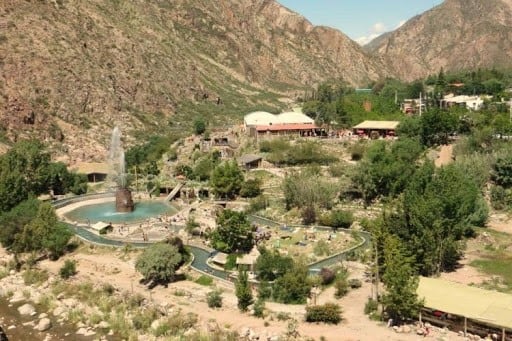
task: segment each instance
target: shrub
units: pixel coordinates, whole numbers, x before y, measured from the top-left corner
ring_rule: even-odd
[[[317,242],[313,249],[314,254],[317,256],[324,256],[324,255],[328,256],[330,252],[330,248],[328,243],[324,240],[321,240]]]
[[[336,298],[340,298],[344,296],[348,293],[350,287],[348,281],[348,270],[344,267],[342,267],[338,273],[337,276],[335,283],[335,296]]]
[[[256,197],[261,194],[261,180],[257,179],[249,179],[242,183],[242,184],[240,192],[240,196],[241,196],[245,198],[252,198]]]
[[[206,298],[207,300],[208,307],[213,308],[218,308],[222,307],[222,296],[220,291],[219,290],[215,290],[208,293]]]
[[[364,308],[364,313],[368,315],[372,313],[377,311],[378,307],[378,302],[372,298],[370,296],[367,301]]]
[[[250,200],[249,206],[247,211],[250,213],[254,213],[260,211],[260,210],[264,210],[269,206],[269,202],[267,197],[261,195]]]
[[[46,271],[42,271],[34,269],[29,269],[24,272],[22,276],[23,276],[24,283],[27,285],[37,284],[41,284],[42,283],[48,279],[48,274]]]
[[[148,309],[148,310],[136,312],[138,313],[132,318],[132,322],[135,329],[140,330],[148,330],[154,320],[158,318],[158,313],[156,309]]]
[[[290,319],[291,318],[290,313],[283,312],[279,312],[276,317],[277,317],[278,322],[279,321],[285,321]]]
[[[67,259],[64,264],[60,269],[59,272],[60,277],[64,279],[67,279],[73,276],[77,273],[76,266],[76,261]]]
[[[201,118],[197,118],[194,122],[193,124],[194,126],[194,131],[196,135],[200,135],[204,133],[206,129],[206,125],[205,121]]]
[[[348,285],[349,285],[351,289],[357,289],[362,287],[362,283],[361,280],[357,279],[351,279],[348,281]]]
[[[363,144],[359,143],[352,145],[349,149],[350,154],[353,161],[359,161],[363,156],[365,152],[365,147]]]
[[[313,224],[316,220],[316,211],[314,206],[310,205],[304,207],[301,212],[301,216],[302,218],[303,224],[308,225]]]
[[[263,299],[259,298],[255,303],[253,307],[254,315],[254,316],[262,318],[264,317],[265,306],[265,302]]]
[[[328,268],[322,268],[319,274],[319,275],[321,279],[321,284],[324,285],[328,285],[332,283],[335,280],[336,276],[335,272],[332,270]]]
[[[323,305],[309,306],[306,307],[306,322],[321,322],[333,324],[338,324],[341,320],[341,310],[340,306],[334,303],[327,303]]]
[[[195,282],[195,283],[206,286],[210,286],[213,282],[213,281],[212,277],[204,275],[201,275]]]
[[[335,228],[349,228],[352,224],[354,220],[354,218],[352,212],[348,211],[340,210],[336,210],[331,212],[332,225],[331,226]]]

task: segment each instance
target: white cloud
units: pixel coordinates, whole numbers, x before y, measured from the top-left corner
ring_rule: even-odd
[[[401,20],[395,28],[396,29],[400,28],[402,26],[406,23],[406,20]]]
[[[388,29],[385,24],[381,22],[376,22],[378,23],[373,24],[369,31],[367,35],[356,38],[355,41],[362,46],[367,44],[382,34],[388,31]],[[394,29],[395,30],[399,28],[404,24],[406,23],[406,20],[401,20],[398,24]]]
[[[355,41],[361,45],[365,45],[366,44],[383,33],[386,32],[387,29],[384,23],[380,22],[376,22],[378,23],[373,24],[371,28],[368,33],[368,35],[360,37],[355,39]]]

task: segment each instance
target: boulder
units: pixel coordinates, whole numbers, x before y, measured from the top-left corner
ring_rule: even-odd
[[[97,327],[101,329],[108,329],[110,328],[110,324],[106,321],[101,321],[98,325]]]
[[[402,328],[402,332],[405,333],[411,333],[411,327],[408,325],[404,325]]]
[[[20,302],[25,301],[25,298],[22,291],[16,291],[9,301],[11,303],[16,303]]]
[[[51,328],[52,325],[50,319],[46,318],[41,318],[39,322],[35,328],[37,330],[41,332],[45,331]]]
[[[53,311],[53,315],[56,316],[60,316],[64,314],[64,313],[68,311],[67,310],[66,308],[62,306],[60,306],[56,307]]]
[[[35,308],[31,305],[27,303],[28,304],[21,305],[23,306],[18,307],[18,312],[22,315],[35,315],[36,313]]]

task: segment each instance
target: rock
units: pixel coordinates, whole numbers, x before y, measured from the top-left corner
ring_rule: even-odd
[[[257,334],[252,330],[251,329],[249,336],[249,340],[259,340],[259,335]]]
[[[110,328],[110,324],[106,321],[102,321],[98,324],[98,328],[103,329],[108,329]]]
[[[62,302],[63,305],[69,308],[77,308],[77,307],[79,303],[76,299],[72,298],[66,298],[68,299],[63,299]]]
[[[154,320],[151,324],[151,329],[156,330],[158,329],[161,324],[162,321],[158,319],[156,320]]]
[[[47,330],[51,328],[51,323],[50,319],[46,318],[41,318],[39,322],[35,328],[37,330],[42,332]]]
[[[86,324],[81,321],[80,320],[77,324],[77,327],[80,328],[86,328],[87,326]]]
[[[14,325],[10,325],[7,329],[9,330],[14,329],[17,327]]]
[[[419,335],[423,335],[424,334],[424,330],[420,328],[416,330],[416,334]]]
[[[22,291],[16,291],[9,301],[11,303],[16,303],[20,302],[25,301],[25,298]]]
[[[250,335],[251,329],[247,327],[243,327],[240,331],[240,337],[248,337]]]
[[[41,319],[48,317],[48,314],[46,313],[42,313],[40,314],[39,314],[38,318]]]
[[[207,324],[207,329],[209,333],[216,333],[220,331],[220,328],[217,322],[211,321],[210,320]]]
[[[191,337],[197,333],[197,331],[192,327],[190,328],[186,331],[183,334],[183,336],[187,338],[190,337]]]
[[[401,331],[399,326],[393,326],[392,328],[396,333],[400,333],[400,331]]]
[[[16,273],[16,271],[14,270],[10,270],[9,274],[10,276],[14,276]]]
[[[66,308],[62,306],[60,306],[56,307],[53,311],[53,315],[56,316],[60,316],[64,314],[67,310]]]
[[[412,330],[410,326],[408,325],[404,325],[402,328],[402,332],[405,333],[411,333]]]
[[[92,330],[85,328],[81,328],[75,333],[79,335],[90,336],[96,334],[96,332]]]
[[[35,308],[31,305],[27,303],[28,304],[21,305],[23,306],[18,307],[18,312],[22,315],[35,315],[36,313]]]

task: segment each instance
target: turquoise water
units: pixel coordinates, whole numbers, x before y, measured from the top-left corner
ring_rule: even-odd
[[[144,201],[142,202],[136,202],[134,211],[126,213],[115,211],[115,202],[109,202],[82,206],[65,214],[66,217],[71,220],[83,223],[89,222],[93,224],[99,221],[115,223],[129,223],[140,222],[152,217],[157,217],[160,215],[171,215],[177,212],[175,208],[162,201]]]

